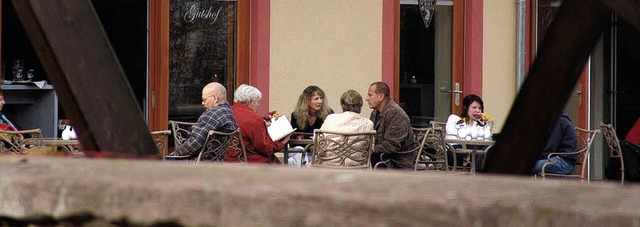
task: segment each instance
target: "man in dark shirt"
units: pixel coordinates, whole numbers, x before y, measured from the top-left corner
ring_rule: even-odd
[[[563,153],[576,152],[578,146],[577,141],[577,136],[574,128],[566,112],[562,112],[559,117],[556,124],[550,135],[549,139],[546,145],[543,149],[539,158],[534,168],[535,173],[541,173],[545,163],[549,162],[548,157],[549,153]],[[551,157],[552,165],[547,165],[545,168],[545,173],[566,174],[571,174],[576,164],[578,156],[576,155],[569,155],[555,156]]]
[[[216,82],[212,82],[205,86],[202,91],[202,105],[207,109],[199,118],[196,124],[192,130],[188,139],[184,141],[181,145],[177,147],[175,151],[168,155],[169,157],[174,156],[183,156],[187,155],[192,156],[197,155],[203,146],[209,131],[212,130],[222,132],[231,132],[237,130],[238,126],[230,106],[226,100],[227,96],[224,86]]]

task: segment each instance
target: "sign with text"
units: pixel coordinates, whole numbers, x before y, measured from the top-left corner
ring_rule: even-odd
[[[198,115],[203,111],[199,107],[201,103],[201,90],[207,84],[214,81],[224,84],[233,78],[235,53],[236,1],[202,0],[170,0],[170,36],[169,65],[170,69],[169,94],[169,105],[170,119],[179,115]]]

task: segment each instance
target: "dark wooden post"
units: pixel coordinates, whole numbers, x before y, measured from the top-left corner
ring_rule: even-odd
[[[139,157],[158,153],[148,129],[144,121],[142,113],[134,98],[133,92],[125,78],[123,71],[102,27],[90,1],[84,0],[44,1],[40,0],[13,0],[16,11],[26,30],[50,81],[52,82],[59,97],[61,105],[79,133],[79,139],[84,150],[116,152],[123,154],[132,154]]]
[[[501,132],[501,137],[486,160],[486,171],[496,173],[523,174],[530,174],[537,159],[559,114],[565,105],[592,50],[611,16],[611,10],[596,0],[565,0],[562,5],[556,18],[552,23],[528,75],[518,94],[503,128]]]

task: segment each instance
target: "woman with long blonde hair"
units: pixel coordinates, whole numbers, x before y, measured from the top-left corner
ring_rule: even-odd
[[[328,115],[333,113],[333,111],[325,100],[326,96],[323,90],[316,86],[312,85],[306,88],[299,97],[293,113],[291,115],[291,124],[293,128],[297,128],[296,132],[301,132],[312,133],[314,129],[319,129]]]
[[[314,129],[320,129],[325,120],[328,115],[333,113],[333,110],[330,108],[325,100],[326,98],[324,91],[317,86],[311,85],[304,89],[297,102],[293,112],[291,115],[291,124],[293,128],[297,128],[295,132],[307,133],[304,135],[293,135],[297,138],[311,139]],[[307,157],[303,162],[301,153],[289,154],[288,161],[289,165],[300,166],[310,162],[311,155]],[[303,150],[304,144],[289,143],[291,147]]]

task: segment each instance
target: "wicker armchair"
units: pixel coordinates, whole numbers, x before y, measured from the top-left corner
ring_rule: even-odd
[[[375,143],[375,139],[376,131],[356,132],[342,132],[314,129],[312,167],[322,167],[346,169],[371,169],[371,157]]]
[[[597,129],[593,130],[588,130],[577,127],[574,128],[576,132],[578,140],[578,147],[577,151],[568,153],[550,153],[548,156],[549,161],[542,166],[542,170],[540,174],[544,180],[546,176],[563,177],[571,177],[578,178],[582,181],[586,178],[588,183],[591,179],[587,176],[589,167],[589,159],[590,149],[595,138],[597,134],[601,130]],[[568,155],[578,155],[577,164],[576,166],[580,164],[580,170],[573,174],[569,175],[557,174],[545,173],[545,167],[549,165],[553,165],[552,156],[566,156]]]
[[[247,159],[246,150],[242,136],[239,127],[236,132],[233,135],[228,143],[228,149],[227,154],[228,156],[236,158],[239,162],[246,163],[247,163]]]
[[[194,122],[189,122],[173,121],[169,121],[170,125],[171,125],[171,129],[176,147],[183,143],[183,142],[189,138],[192,128],[197,124]]]
[[[243,143],[237,141],[240,136],[240,141],[242,141],[240,134],[240,129],[235,130],[237,131],[227,133],[215,131],[209,131],[203,147],[198,155],[196,161],[196,165],[201,161],[223,161],[224,158],[228,151],[229,147],[231,141],[234,140],[236,145],[240,145],[244,148]],[[241,159],[246,160],[246,155],[240,155]]]
[[[211,131],[208,132],[204,145],[201,149],[197,156],[190,155],[178,156],[165,156],[169,159],[182,161],[186,160],[195,162],[196,165],[201,161],[223,161],[223,160],[230,146],[233,152],[240,154],[236,157],[242,162],[246,162],[246,155],[239,128],[235,131],[226,133],[225,132]],[[176,147],[180,145],[190,137],[191,130],[196,123],[175,121],[170,121]]]
[[[415,172],[418,168],[418,164],[424,154],[423,153],[427,139],[433,132],[433,128],[415,128],[411,127],[414,135],[414,141],[418,146],[406,151],[399,151],[394,154],[409,154],[413,153],[417,155],[416,156],[413,162],[413,168]],[[392,167],[398,164],[393,160],[387,157],[388,155],[385,153],[381,153],[379,162],[375,164],[374,169],[380,168],[383,165],[387,167]]]
[[[437,125],[432,124],[432,128],[422,128],[424,129],[413,128],[413,132],[417,143],[421,144],[421,139],[424,140],[424,144],[417,158],[416,170],[418,170],[420,164],[424,164],[425,169],[428,170],[435,169],[448,171],[447,164],[448,164],[447,160],[446,147],[444,143],[444,128]]]
[[[1,153],[8,154],[25,154],[32,150],[40,148],[43,146],[43,139],[42,134],[40,129],[32,129],[30,130],[8,131],[0,130],[0,140],[2,143],[1,149]]]
[[[620,162],[621,180],[621,185],[625,184],[624,183],[625,172],[624,169],[624,162],[620,142],[614,129],[611,124],[605,124],[602,122],[600,122],[600,126],[605,142],[606,147],[608,148],[609,152],[611,158],[619,158]]]

